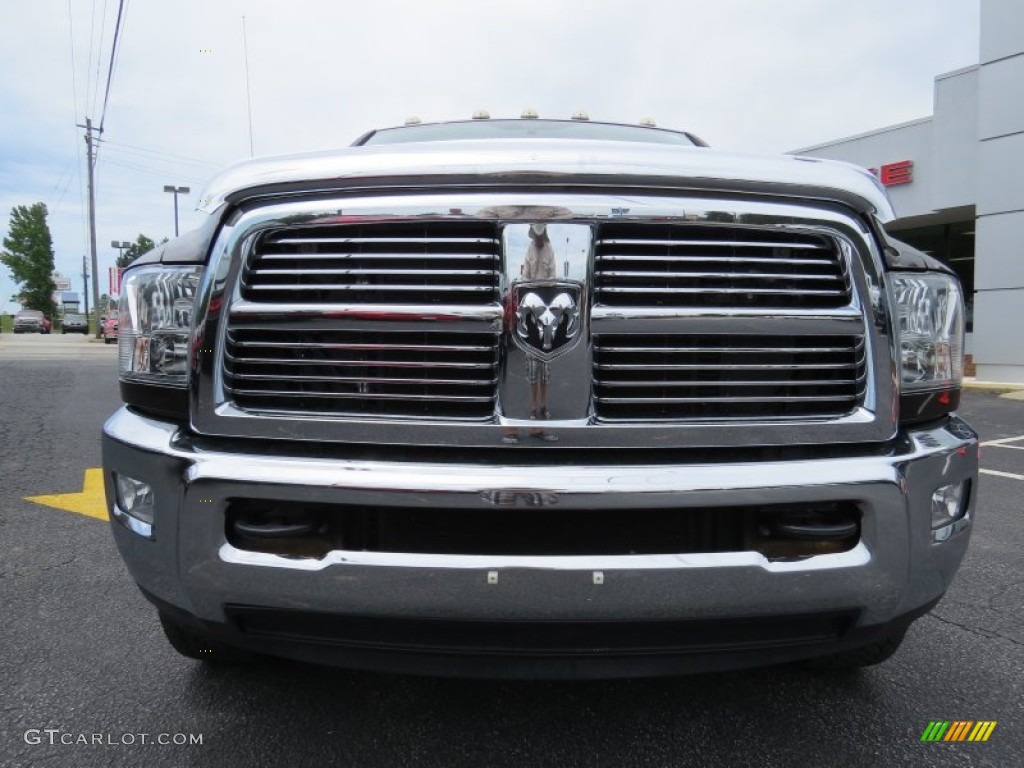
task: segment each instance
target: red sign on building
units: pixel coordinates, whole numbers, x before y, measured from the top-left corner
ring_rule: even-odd
[[[909,160],[903,160],[884,165],[879,168],[874,168],[868,169],[878,177],[884,186],[892,186],[909,183],[913,180],[913,161]]]

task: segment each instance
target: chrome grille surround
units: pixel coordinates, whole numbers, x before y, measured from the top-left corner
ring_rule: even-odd
[[[652,191],[614,194],[589,189],[578,193],[500,193],[400,194],[267,203],[236,214],[217,236],[201,290],[195,331],[201,353],[194,357],[192,372],[192,426],[199,434],[386,445],[506,448],[501,440],[510,427],[530,428],[530,421],[507,418],[503,410],[501,342],[506,316],[498,300],[448,302],[430,292],[427,278],[416,298],[380,302],[380,293],[354,290],[321,296],[299,291],[298,302],[251,292],[251,255],[271,252],[264,244],[290,238],[302,228],[327,238],[348,227],[397,232],[426,225],[441,240],[445,228],[486,226],[498,240],[505,224],[549,220],[591,227],[595,245],[584,299],[589,307],[589,335],[583,342],[601,358],[607,341],[627,337],[680,341],[679,336],[702,339],[717,355],[759,336],[768,346],[817,348],[818,337],[853,339],[862,361],[841,371],[856,383],[834,407],[796,412],[665,412],[632,417],[625,402],[616,414],[606,399],[617,378],[595,373],[594,365],[576,366],[567,385],[590,391],[589,405],[573,416],[543,422],[552,442],[527,444],[549,450],[572,448],[664,448],[878,442],[890,439],[896,431],[893,349],[883,291],[881,257],[867,227],[853,213],[833,204],[719,199]],[[713,229],[720,233],[743,230],[741,236],[824,244],[841,273],[847,293],[839,306],[716,306],[606,301],[599,288],[601,236],[627,228],[639,231],[648,226],[669,226],[696,241]],[[297,345],[333,344],[325,381],[317,383],[319,363],[276,350],[269,375],[236,363],[241,343],[276,339]],[[402,337],[423,345],[427,376],[404,371],[397,376],[341,355],[361,344],[403,346]],[[429,360],[429,347],[460,346],[497,348],[498,360],[471,384],[456,383]],[[499,382],[495,399],[468,407],[424,408],[387,395],[410,392],[414,386],[438,387],[437,392],[481,397],[495,377]],[[255,376],[270,375],[268,389],[282,383],[293,366],[314,380],[291,386],[300,396],[247,400]],[[813,390],[833,384],[789,384],[774,394],[768,389],[757,390],[762,403],[791,396],[815,397]],[[360,376],[379,396],[371,408],[358,399]],[[736,397],[744,376],[732,376],[728,393]],[[704,389],[681,394],[677,398],[704,396]],[[422,259],[421,277],[433,269]],[[407,377],[418,379],[415,385],[393,380]],[[498,271],[499,292],[507,278]],[[435,390],[423,389],[421,395],[433,398]]]

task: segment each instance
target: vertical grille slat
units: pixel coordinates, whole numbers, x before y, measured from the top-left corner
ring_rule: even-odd
[[[596,414],[601,420],[632,422],[743,419],[830,418],[848,414],[861,403],[867,379],[865,342],[862,336],[728,336],[673,334],[653,335],[597,335],[593,362]]]
[[[687,225],[616,223],[602,225],[595,243],[595,299],[601,305],[637,307],[804,308],[834,308],[848,305],[851,299],[851,289],[844,260],[832,239],[816,234],[734,225]]]

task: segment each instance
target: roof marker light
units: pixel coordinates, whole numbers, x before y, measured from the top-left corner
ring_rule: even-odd
[[[534,109],[530,108],[525,108],[521,114],[521,118],[526,119],[537,119],[539,116],[538,112]]]
[[[584,110],[579,110],[574,112],[572,116],[573,120],[585,121],[589,121],[589,117],[588,113]]]
[[[645,117],[640,120],[639,123],[641,126],[648,127],[652,127],[650,128],[656,127],[656,123],[654,119],[649,117]]]
[[[477,110],[472,114],[472,119],[477,120],[485,120],[490,119],[490,115],[488,111],[484,110]]]
[[[405,125],[416,125],[421,124],[422,120],[416,115],[408,117],[405,121]]]

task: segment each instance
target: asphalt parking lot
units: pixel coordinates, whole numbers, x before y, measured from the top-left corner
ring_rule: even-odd
[[[26,501],[24,497],[81,491],[85,470],[100,466],[98,434],[102,420],[118,406],[114,348],[74,337],[75,357],[62,357],[60,337],[34,338],[36,352],[25,349],[0,336],[0,639],[0,766],[204,765],[587,765],[870,766],[887,765],[1014,766],[1024,764],[1024,524],[1024,403],[987,392],[966,392],[961,413],[979,430],[985,443],[977,520],[967,557],[949,593],[933,612],[913,625],[900,652],[885,664],[853,674],[826,674],[790,667],[665,679],[576,683],[463,681],[349,672],[281,662],[246,668],[213,668],[181,658],[163,640],[152,609],[134,587],[116,552],[104,521]],[[922,743],[921,736],[931,720],[997,721],[986,743]]]

